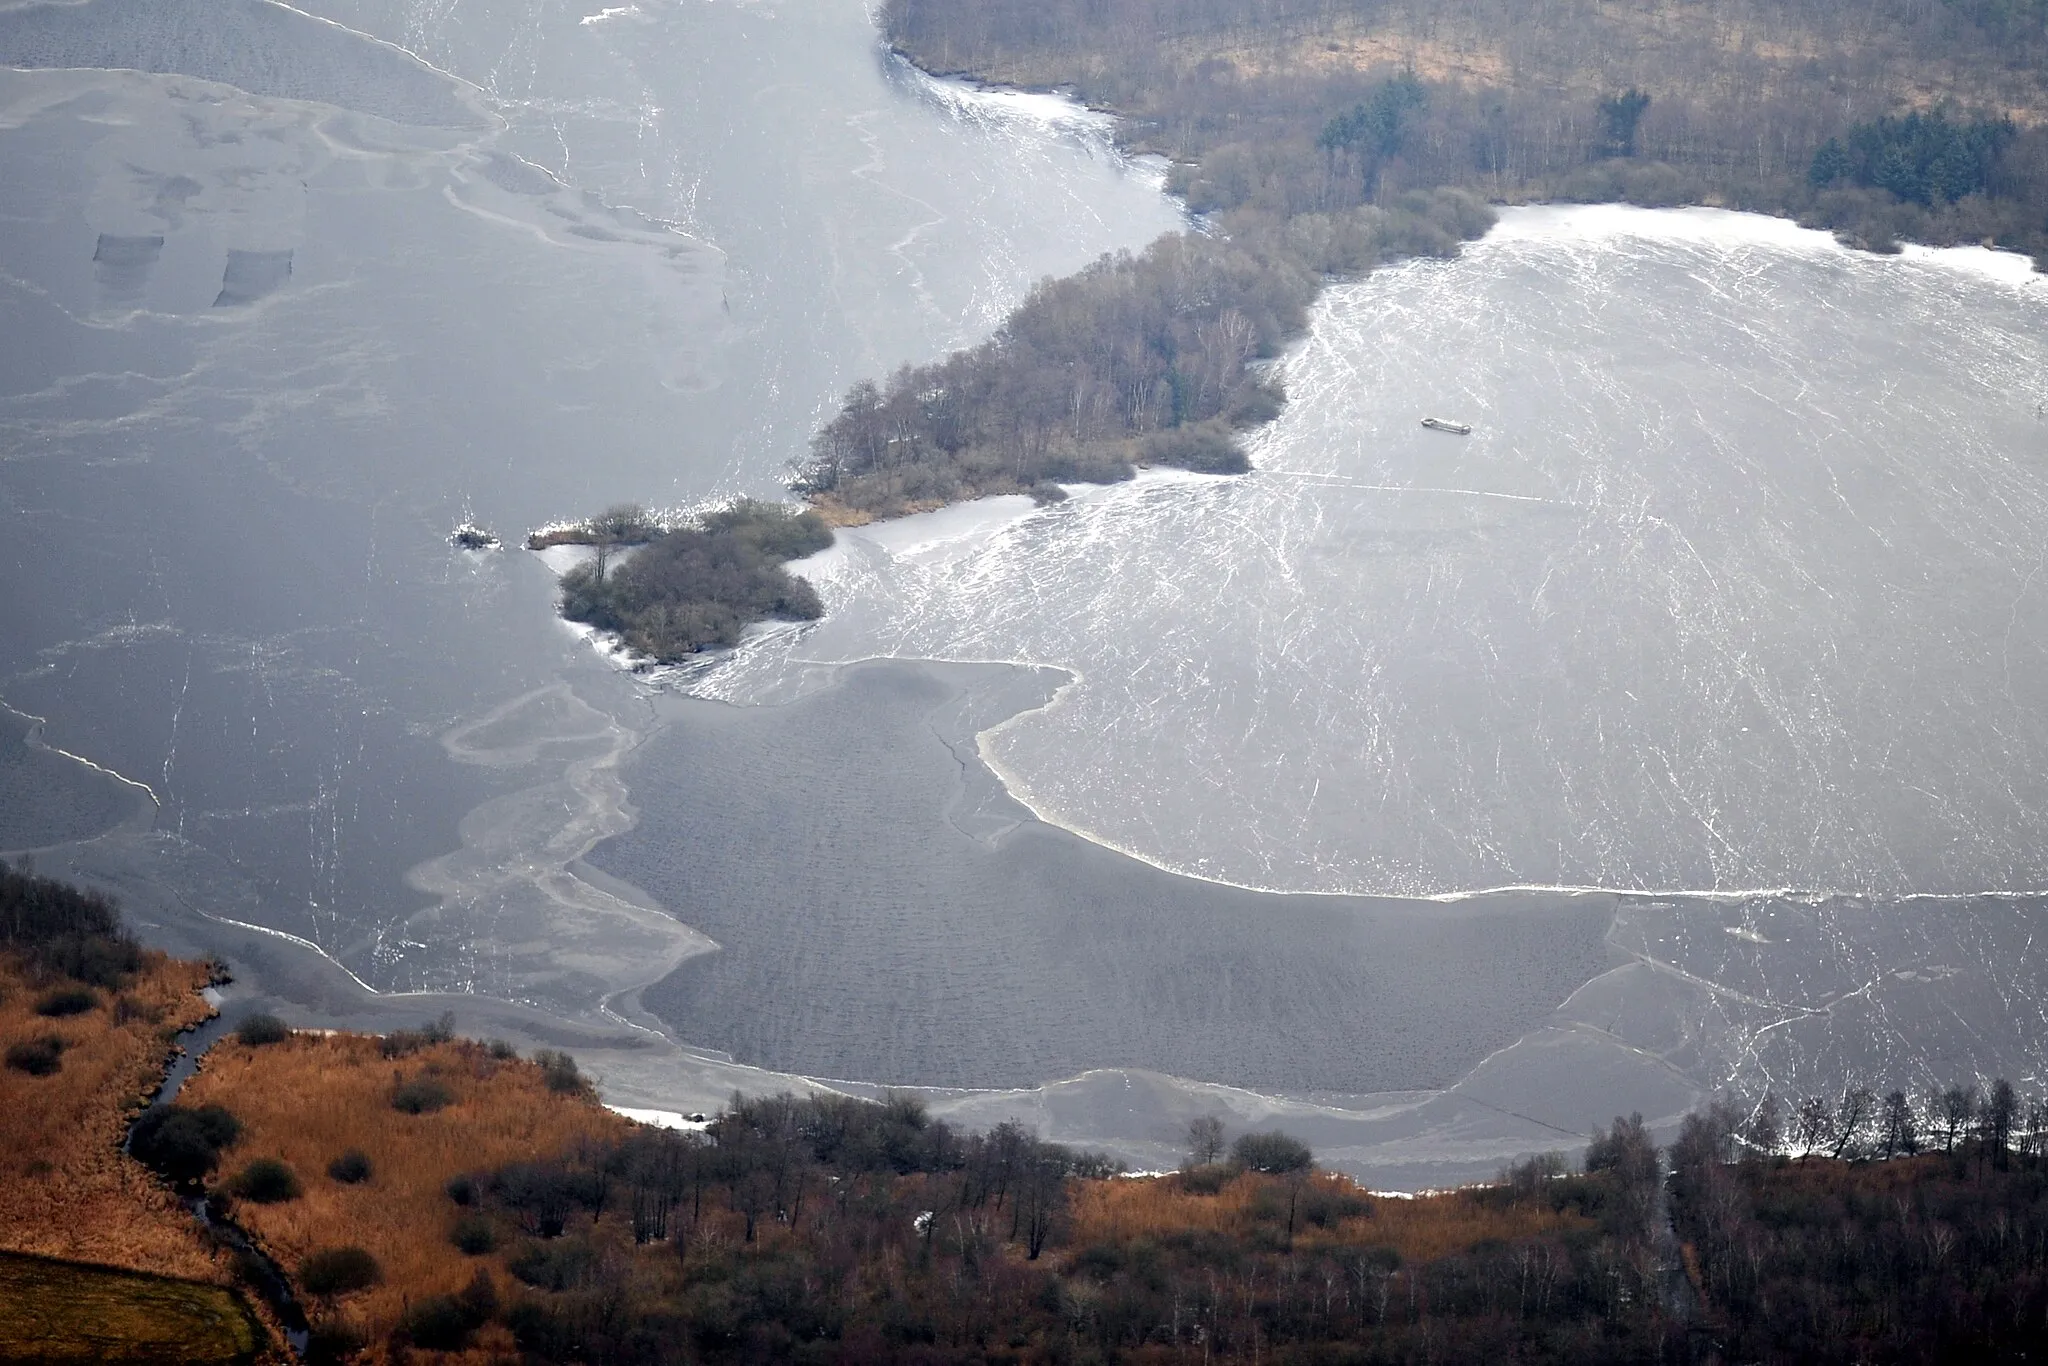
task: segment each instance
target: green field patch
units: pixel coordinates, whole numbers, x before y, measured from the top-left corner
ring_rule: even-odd
[[[13,1253],[0,1253],[0,1362],[79,1363],[177,1362],[186,1363],[243,1363],[254,1360],[264,1335],[242,1300],[234,1292],[219,1286]]]

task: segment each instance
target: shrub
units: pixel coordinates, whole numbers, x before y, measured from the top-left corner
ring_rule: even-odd
[[[547,1086],[551,1091],[561,1094],[576,1094],[587,1090],[587,1083],[581,1076],[575,1059],[564,1051],[543,1049],[536,1052],[534,1060],[542,1069]]]
[[[555,1238],[561,1235],[578,1199],[574,1175],[557,1162],[512,1164],[496,1173],[493,1179],[493,1191],[503,1205],[517,1213],[522,1228],[527,1232],[545,1238]]]
[[[412,1307],[401,1322],[399,1333],[416,1347],[437,1351],[458,1351],[467,1347],[472,1333],[496,1314],[499,1301],[489,1272],[479,1267],[468,1284],[459,1294],[430,1296]]]
[[[236,1031],[240,1043],[251,1046],[264,1046],[282,1042],[290,1037],[291,1030],[280,1018],[267,1013],[258,1013],[246,1017]]]
[[[1148,436],[1138,443],[1139,458],[1145,463],[1175,466],[1198,472],[1219,473],[1243,473],[1249,468],[1249,461],[1224,424],[1216,421],[1162,430]]]
[[[434,1113],[452,1103],[453,1097],[447,1086],[432,1077],[421,1077],[395,1085],[390,1102],[393,1108],[407,1114],[416,1115]]]
[[[11,1069],[37,1077],[53,1075],[61,1069],[61,1054],[68,1045],[66,1040],[54,1035],[47,1035],[40,1038],[15,1044],[8,1048],[6,1055],[6,1065]]]
[[[332,1180],[344,1184],[357,1184],[368,1180],[372,1174],[372,1165],[367,1155],[358,1150],[350,1149],[332,1160],[327,1167],[327,1173]]]
[[[1330,1227],[1345,1219],[1373,1213],[1374,1207],[1371,1199],[1350,1185],[1310,1183],[1301,1195],[1299,1213],[1303,1222],[1320,1227]]]
[[[1284,1132],[1275,1131],[1267,1133],[1248,1133],[1240,1136],[1232,1145],[1232,1160],[1239,1168],[1265,1173],[1283,1173],[1306,1169],[1313,1164],[1313,1154],[1308,1146]]]
[[[57,988],[45,994],[36,1002],[35,1010],[38,1015],[54,1018],[68,1017],[88,1012],[98,1005],[98,997],[92,990],[82,987]]]
[[[265,1157],[252,1160],[226,1185],[229,1193],[239,1198],[262,1204],[280,1203],[298,1198],[302,1193],[301,1183],[290,1167],[278,1159]]]
[[[507,1268],[518,1280],[534,1288],[558,1292],[573,1289],[582,1282],[593,1266],[595,1259],[587,1244],[571,1240],[556,1240],[543,1243],[529,1243],[507,1259]]]
[[[399,1332],[415,1347],[433,1351],[459,1351],[467,1348],[474,1326],[466,1309],[454,1296],[441,1294],[426,1297],[411,1306],[402,1319]]]
[[[458,1219],[451,1229],[450,1240],[453,1245],[466,1255],[473,1256],[488,1254],[497,1248],[498,1238],[496,1227],[488,1219],[472,1215]]]
[[[379,1039],[380,1054],[387,1059],[411,1055],[428,1046],[450,1042],[453,1038],[454,1012],[445,1012],[432,1023],[417,1031],[402,1030],[393,1032]]]
[[[1237,1170],[1228,1164],[1219,1162],[1183,1168],[1180,1173],[1181,1188],[1191,1194],[1214,1195],[1221,1191],[1237,1174]]]
[[[367,1344],[367,1339],[359,1328],[343,1320],[330,1319],[310,1325],[304,1359],[313,1366],[329,1366],[354,1360]]]
[[[456,1205],[466,1207],[476,1202],[478,1189],[475,1179],[468,1175],[458,1175],[449,1179],[444,1187],[445,1192]]]
[[[174,1105],[153,1107],[140,1116],[131,1130],[130,1152],[172,1182],[195,1183],[217,1166],[221,1149],[232,1146],[240,1135],[240,1123],[225,1109],[214,1104],[191,1109]]]
[[[500,1038],[495,1038],[488,1041],[487,1050],[489,1057],[497,1061],[509,1061],[517,1058],[517,1051],[510,1042]]]
[[[299,1282],[307,1293],[324,1298],[366,1289],[382,1281],[381,1269],[373,1256],[362,1248],[353,1246],[341,1246],[317,1250],[307,1255],[300,1263]]]

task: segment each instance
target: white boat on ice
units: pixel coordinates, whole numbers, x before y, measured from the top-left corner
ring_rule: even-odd
[[[1473,429],[1469,424],[1428,416],[1421,420],[1424,427],[1434,430],[1460,435],[1469,435]]]

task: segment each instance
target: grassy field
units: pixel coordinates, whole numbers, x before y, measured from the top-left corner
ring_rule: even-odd
[[[57,1363],[181,1362],[196,1365],[253,1362],[265,1338],[242,1299],[218,1285],[9,1253],[0,1253],[0,1360]]]
[[[371,1341],[374,1361],[409,1300],[461,1290],[482,1266],[504,1287],[503,1255],[465,1256],[449,1242],[448,1230],[459,1213],[443,1190],[452,1177],[576,1150],[579,1144],[616,1140],[631,1124],[583,1095],[554,1093],[533,1063],[495,1058],[480,1044],[460,1040],[430,1046],[402,1058],[384,1058],[374,1037],[297,1035],[283,1042],[254,1048],[229,1037],[215,1046],[181,1096],[181,1104],[222,1104],[242,1122],[244,1135],[223,1161],[220,1177],[229,1178],[255,1158],[279,1158],[295,1171],[304,1188],[301,1197],[276,1204],[236,1203],[233,1218],[293,1274],[308,1252],[352,1245],[370,1251],[383,1271],[383,1283],[332,1305],[308,1304],[313,1316],[336,1315]],[[406,1114],[392,1108],[391,1094],[399,1078],[436,1080],[449,1091],[450,1104],[432,1113]],[[372,1175],[357,1184],[340,1183],[327,1175],[330,1162],[349,1150],[368,1157]],[[478,1357],[509,1347],[509,1340],[486,1337]]]
[[[51,1036],[63,1041],[56,1071],[39,1077],[10,1066],[0,1076],[0,1251],[24,1252],[218,1282],[227,1280],[189,1215],[150,1173],[120,1150],[128,1117],[160,1083],[175,1033],[214,1014],[199,993],[208,976],[205,966],[150,953],[122,991],[94,991],[90,1008],[53,1018],[36,1010],[64,982],[33,980],[17,956],[0,952],[0,1051]]]

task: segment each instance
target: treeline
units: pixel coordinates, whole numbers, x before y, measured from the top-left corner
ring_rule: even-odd
[[[884,10],[889,39],[922,65],[1029,83],[1072,86],[1083,99],[1119,111],[1129,143],[1176,159],[1176,183],[1199,211],[1250,209],[1269,216],[1328,211],[1412,189],[1462,185],[1491,199],[1615,199],[1648,204],[1715,203],[1789,216],[1880,247],[1900,236],[1941,244],[1990,240],[2048,261],[2047,23],[2037,0],[1885,0],[1850,10],[1824,0],[1788,5],[1712,0],[1647,13],[1577,0],[1532,7],[1491,0],[1410,5],[1389,0],[1210,0],[1186,6],[1147,0],[894,0]],[[1959,194],[1921,194],[1911,177],[1813,175],[1821,148],[1893,138],[1913,111],[1949,103],[1948,129],[1996,126],[2014,109],[2035,117],[1990,148],[1979,175],[1946,183]]]
[[[528,540],[531,548],[562,544],[591,545],[596,556],[563,576],[561,610],[564,617],[615,633],[627,647],[662,662],[674,662],[707,648],[733,645],[747,626],[766,619],[809,620],[822,616],[822,606],[812,585],[787,571],[784,564],[830,545],[832,533],[817,514],[748,498],[672,525],[660,526],[635,507],[617,507],[578,527],[537,534]],[[634,552],[614,565],[627,546]]]
[[[1953,1155],[1962,1146],[2003,1169],[2015,1153],[2031,1160],[2048,1159],[2048,1097],[2022,1096],[2010,1082],[2000,1077],[1987,1087],[1959,1082],[1917,1100],[1900,1088],[1881,1095],[1865,1085],[1851,1084],[1837,1097],[1811,1095],[1785,1106],[1769,1091],[1739,1125],[1719,1111],[1714,1117],[1751,1148],[1768,1154],[1823,1155],[1844,1160],[1889,1159],[1934,1150]]]
[[[412,1298],[390,1348],[479,1348],[502,1328],[529,1362],[882,1361],[969,1362],[1272,1360],[1459,1360],[1504,1345],[1527,1361],[1642,1359],[1670,1338],[1644,1246],[1659,1169],[1639,1121],[1601,1135],[1582,1174],[1538,1169],[1540,1178],[1416,1201],[1376,1201],[1347,1179],[1315,1170],[1308,1148],[1282,1133],[1199,1136],[1185,1171],[1165,1178],[1120,1179],[1112,1162],[1040,1140],[1015,1122],[976,1134],[931,1119],[915,1099],[782,1096],[734,1102],[703,1134],[658,1130],[450,1179],[441,1211],[421,1210],[478,1268],[464,1292]],[[361,1249],[322,1249],[312,1267],[328,1288],[320,1341],[372,1346],[346,1330],[348,1289],[334,1290],[329,1264],[349,1259],[365,1289],[380,1272]]]
[[[783,1096],[734,1102],[703,1134],[656,1130],[451,1179],[440,1219],[477,1268],[465,1292],[413,1298],[392,1345],[452,1350],[506,1331],[529,1362],[903,1361],[954,1362],[1276,1361],[1769,1362],[2020,1360],[2048,1324],[2048,1186],[2040,1158],[2011,1148],[2002,1167],[1982,1127],[1946,1155],[1877,1160],[1767,1155],[1740,1135],[1754,1125],[1721,1106],[1688,1117],[1667,1161],[1638,1115],[1597,1130],[1577,1164],[1553,1153],[1515,1164],[1494,1184],[1412,1199],[1381,1199],[1315,1167],[1308,1148],[1281,1132],[1227,1134],[1213,1119],[1191,1125],[1188,1162],[1167,1177],[1119,1178],[1112,1164],[1038,1139],[1015,1123],[971,1134],[930,1119],[916,1100]]]
[[[106,895],[35,874],[31,863],[25,856],[16,867],[0,861],[0,948],[19,954],[32,977],[71,980],[106,989],[116,989],[142,965],[141,948],[122,926],[117,901]]]
[[[1966,69],[1984,107],[2048,110],[2039,60],[2048,50],[2035,0],[1886,0],[1845,27],[1843,11],[1820,0],[1792,8],[1713,0],[1659,13],[1666,24],[1584,0],[1532,8],[1488,0],[1413,8],[1372,0],[888,0],[882,18],[890,42],[929,70],[1064,88],[1119,114],[1124,143],[1174,159],[1169,184],[1209,225],[1037,287],[990,343],[855,389],[797,468],[794,485],[836,522],[891,516],[992,493],[1029,492],[1050,502],[1060,481],[1110,482],[1149,462],[1224,473],[1246,468],[1237,434],[1276,416],[1284,396],[1260,365],[1299,331],[1322,279],[1406,255],[1448,255],[1492,222],[1479,198],[1620,200],[1656,206],[1706,202],[1791,216],[1877,251],[1907,239],[1939,243],[1991,241],[2048,260],[2048,130],[1938,109],[1894,117],[1895,105]]]
[[[1821,189],[1843,181],[1888,191],[1898,199],[1927,207],[1953,203],[1967,195],[1988,193],[1997,188],[2001,154],[2017,133],[2010,119],[1952,122],[1942,110],[1928,115],[1915,111],[1902,118],[1887,117],[1852,127],[1844,138],[1830,138],[1815,154],[1808,181]]]
[[[1311,1150],[1290,1135],[1195,1120],[1179,1172],[1130,1178],[1103,1158],[1044,1141],[1016,1122],[973,1133],[932,1118],[915,1097],[739,1096],[701,1132],[605,1124],[550,1143],[499,1143],[514,1113],[554,1134],[575,1131],[557,1111],[599,1112],[573,1067],[549,1054],[537,1070],[439,1028],[360,1053],[388,1114],[373,1153],[314,1142],[294,1167],[270,1157],[257,1122],[205,1104],[151,1111],[136,1131],[136,1150],[177,1181],[199,1182],[249,1227],[270,1227],[257,1211],[325,1200],[326,1222],[274,1221],[321,1240],[283,1255],[312,1320],[314,1359],[401,1360],[431,1350],[540,1363],[877,1362],[1338,1362],[2018,1362],[2048,1333],[2048,1163],[2029,1102],[2008,1085],[1949,1087],[1925,1106],[1851,1087],[1839,1098],[1739,1110],[1719,1104],[1688,1117],[1667,1155],[1637,1115],[1596,1130],[1576,1162],[1554,1153],[1516,1163],[1491,1184],[1412,1198],[1382,1198],[1316,1166]],[[232,1096],[270,1111],[283,1077],[316,1086],[334,1040],[255,1046],[237,1055]],[[436,1076],[458,1094],[423,1112],[401,1102],[405,1088]],[[496,1144],[485,1159],[460,1138],[470,1124]],[[373,1065],[388,1058],[415,1063],[410,1078]]]
[[[1974,1086],[1951,1087],[1919,1115],[1900,1090],[1881,1098],[1855,1087],[1834,1103],[1812,1097],[1797,1106],[1790,1144],[1806,1155],[1787,1157],[1774,1106],[1763,1106],[1745,1122],[1724,1106],[1689,1116],[1671,1150],[1671,1209],[1698,1304],[1694,1333],[1728,1361],[1840,1363],[2032,1360],[2048,1336],[2048,1153],[2039,1101],[2022,1104],[2009,1084],[1998,1082],[1980,1095]],[[1918,1126],[1924,1121],[1938,1130],[1940,1153],[1927,1152]]]
[[[1450,255],[1493,223],[1493,213],[1469,193],[1438,189],[1280,223],[1238,224],[1229,235],[1185,233],[1165,235],[1140,254],[1108,254],[1075,276],[1040,283],[988,343],[929,365],[902,369],[883,386],[863,382],[850,392],[840,413],[819,432],[793,483],[835,521],[859,523],[991,494],[1024,492],[1055,502],[1060,482],[1112,482],[1130,477],[1135,463],[1231,474],[1248,468],[1235,434],[1277,416],[1284,396],[1262,365],[1305,327],[1306,311],[1326,273],[1363,271],[1395,255]]]

